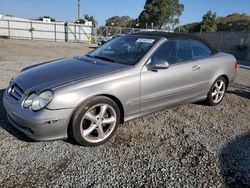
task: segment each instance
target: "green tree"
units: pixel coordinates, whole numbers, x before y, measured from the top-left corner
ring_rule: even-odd
[[[236,13],[234,13],[224,17],[219,17],[211,22],[216,23],[217,31],[250,31],[250,16],[244,13],[242,14]],[[200,31],[202,25],[203,30],[206,31],[211,31],[210,29],[208,30],[204,27],[204,18],[203,21],[199,23],[198,22],[184,25],[177,28],[176,29],[175,31],[178,32],[179,30],[182,32],[196,32]],[[211,17],[211,15],[216,14],[210,12],[209,14],[205,14],[210,16],[206,16],[205,21],[206,19],[207,21],[207,17]],[[211,29],[214,31],[215,31],[215,29]],[[215,28],[215,26],[211,27],[214,28]],[[210,22],[205,22],[208,23]],[[214,25],[216,24],[211,24]]]
[[[242,13],[244,14],[233,13],[225,17],[219,17],[218,20],[218,30],[221,31],[250,31],[250,16],[246,14]]]
[[[179,22],[179,18],[182,13],[184,9],[184,5],[179,2],[181,1],[177,0],[146,0],[145,4],[144,9],[140,14],[138,18],[139,21],[141,26],[144,27],[148,26],[152,24],[156,27],[161,28],[165,25],[168,24],[177,25]]]
[[[86,20],[85,22],[85,19],[79,19],[74,22],[76,24],[85,24]]]
[[[128,27],[135,28],[140,28],[140,24],[138,19],[131,19],[130,23],[129,21]]]
[[[79,24],[85,24],[87,19],[88,22],[89,21],[91,21],[94,27],[95,26],[97,25],[97,22],[93,16],[90,16],[86,14],[85,16],[84,14],[84,18],[81,18],[75,21],[74,23]]]
[[[203,17],[203,19],[201,23],[201,27],[202,31],[209,32],[216,32],[217,30],[217,17],[215,12],[213,13],[210,9]]]
[[[112,17],[107,19],[106,22],[106,26],[121,27],[130,27],[130,24],[131,26],[133,19],[128,16],[114,16]]]
[[[95,20],[94,16],[90,16],[87,14],[84,15],[84,19],[85,19],[92,22],[93,26],[96,26],[98,23],[96,19]]]
[[[175,32],[180,32],[178,31],[183,32],[199,32],[201,27],[201,23],[197,22],[195,22],[193,23],[188,24],[181,26],[177,27],[175,30]]]

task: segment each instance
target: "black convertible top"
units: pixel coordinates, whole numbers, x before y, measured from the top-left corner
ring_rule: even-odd
[[[132,35],[139,35],[148,36],[163,37],[168,39],[171,38],[181,38],[179,37],[183,38],[181,37],[186,38],[193,38],[197,39],[198,37],[200,40],[200,36],[199,38],[198,36],[184,33],[173,33],[161,31],[143,31],[139,32],[131,34]]]
[[[206,44],[213,52],[214,53],[219,53],[217,52],[219,51],[214,48],[205,40],[196,35],[185,33],[173,33],[161,31],[143,31],[139,32],[131,34],[132,35],[146,36],[151,37],[149,36],[154,37],[160,37],[168,39],[173,39],[173,38],[177,39],[180,38],[191,39],[198,40]]]

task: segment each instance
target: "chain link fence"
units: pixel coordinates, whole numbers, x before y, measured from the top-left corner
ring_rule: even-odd
[[[67,42],[81,42],[96,43],[100,41],[105,37],[109,36],[113,36],[119,34],[128,34],[138,32],[142,30],[141,28],[134,28],[112,27],[102,27],[98,26],[96,27],[88,26],[81,24],[68,23],[58,22],[46,23],[39,21],[30,21],[8,20],[0,19],[0,37],[5,38],[25,39],[32,40],[60,41]],[[211,45],[219,50],[224,52],[228,52],[233,54],[239,59],[250,61],[250,32],[228,32],[212,32],[192,33],[198,35],[206,40],[211,43]]]
[[[194,33],[192,33],[201,37],[210,43],[212,46],[220,51],[230,53],[235,55],[237,59],[243,60],[250,61],[250,32],[242,32],[230,31],[226,32],[210,32]]]

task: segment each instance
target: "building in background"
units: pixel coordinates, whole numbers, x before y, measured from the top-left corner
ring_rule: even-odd
[[[20,21],[34,22],[38,23],[36,22],[49,23],[64,23],[67,21],[59,21],[52,18],[48,16],[44,16],[37,19],[29,19],[13,16],[14,15],[2,14],[0,12],[0,21],[1,19],[3,20]],[[88,26],[93,26],[93,23],[92,22],[85,19],[85,24],[83,24],[81,25]]]
[[[32,20],[28,19],[17,17],[11,15],[5,14],[0,14],[0,19],[5,20],[21,21],[30,21]]]
[[[4,14],[0,14],[0,37],[9,38],[23,39],[36,40],[61,41],[84,42],[88,42],[93,32],[92,22],[86,20],[86,24],[81,24],[69,23],[65,21],[58,21],[48,16],[44,16],[37,19],[29,19],[17,17],[10,15]]]
[[[89,21],[85,19],[85,24],[83,25],[89,26],[93,26],[93,25],[92,21]]]

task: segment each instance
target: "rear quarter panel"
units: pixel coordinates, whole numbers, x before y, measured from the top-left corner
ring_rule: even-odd
[[[233,55],[225,53],[218,53],[215,58],[219,62],[217,63],[218,67],[216,69],[214,77],[214,80],[220,76],[222,75],[226,75],[227,76],[229,80],[229,84],[233,82],[235,79],[237,75],[237,70],[235,70],[235,64],[237,60],[236,59]]]
[[[234,81],[235,78],[237,74],[237,72],[234,67],[236,62],[236,60],[234,56],[230,54],[219,52],[221,53],[218,53],[209,58],[202,60],[200,60],[201,67],[202,67],[206,70],[206,74],[203,75],[206,76],[208,80],[208,87],[206,92],[208,92],[215,80],[219,77],[223,75],[225,75],[228,79],[229,80],[229,84]]]

